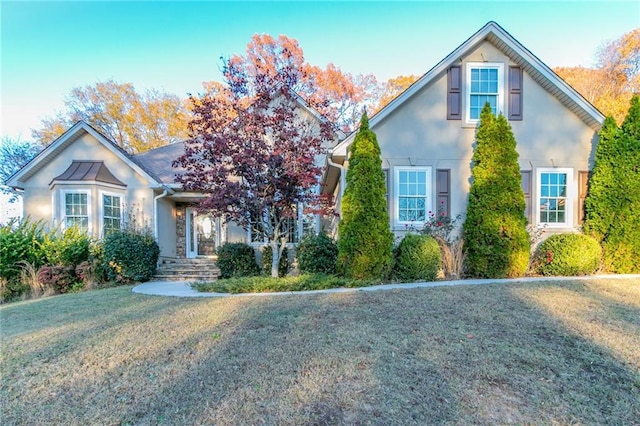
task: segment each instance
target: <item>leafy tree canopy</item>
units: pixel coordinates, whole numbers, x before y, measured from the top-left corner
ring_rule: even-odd
[[[4,136],[0,142],[0,192],[11,196],[9,200],[12,202],[15,201],[18,194],[4,184],[8,179],[35,156],[43,148],[40,145],[30,142]]]
[[[33,138],[42,144],[46,144],[57,138],[77,121],[84,120],[129,152],[138,153],[184,139],[187,135],[187,125],[190,115],[180,98],[174,95],[155,90],[148,91],[143,94],[138,93],[131,83],[120,83],[110,80],[72,89],[65,101],[65,110],[52,117],[42,120],[42,128],[31,131]]]
[[[602,112],[606,116],[612,116],[619,125],[624,119],[631,99],[634,93],[640,92],[640,28],[636,28],[617,39],[603,44],[596,53],[597,66],[593,68],[577,67],[561,67],[553,69],[559,75]]]
[[[189,127],[189,137],[185,145],[185,154],[173,164],[184,168],[185,172],[176,178],[186,189],[202,191],[210,195],[200,203],[201,208],[251,230],[253,234],[268,240],[273,250],[272,276],[277,277],[279,261],[301,204],[308,209],[320,209],[322,202],[316,191],[321,171],[318,160],[326,146],[335,137],[330,122],[315,116],[304,106],[305,102],[290,88],[297,86],[300,75],[297,68],[281,64],[274,73],[271,68],[251,68],[234,57],[224,63],[223,69],[226,85],[210,85],[211,93],[192,98],[193,119]],[[293,57],[282,62],[290,63]]]

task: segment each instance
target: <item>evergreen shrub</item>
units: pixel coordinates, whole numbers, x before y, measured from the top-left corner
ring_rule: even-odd
[[[375,133],[370,130],[366,112],[362,117],[359,131],[349,149],[349,165],[346,178],[346,185],[342,202],[341,220],[339,224],[338,257],[337,273],[349,278],[362,279],[384,279],[390,272],[393,265],[393,235],[390,229],[387,209],[385,176],[381,166],[380,150]]]
[[[241,277],[259,275],[260,270],[256,260],[254,249],[246,243],[225,243],[217,249],[218,258],[216,262],[220,272],[220,278],[226,278]]]
[[[103,241],[103,261],[109,279],[121,282],[140,282],[147,281],[155,274],[159,253],[159,249],[158,245],[151,234],[143,230],[125,229],[123,230],[114,230],[107,234]]]
[[[529,244],[529,236],[526,230],[525,203],[524,193],[521,187],[521,177],[516,148],[516,142],[509,124],[503,115],[494,116],[490,105],[486,104],[482,111],[476,137],[476,144],[472,160],[472,178],[466,219],[463,226],[464,250],[466,257],[466,271],[471,277],[488,278],[515,277],[523,276],[528,267],[530,251]]]
[[[273,251],[271,245],[265,245],[262,249],[262,268],[263,274],[271,276],[271,271],[273,259]],[[279,277],[283,277],[287,275],[290,269],[289,254],[288,249],[285,247],[279,260],[278,271]]]
[[[316,235],[307,235],[301,240],[296,249],[296,256],[298,263],[298,267],[301,273],[315,273],[334,274],[336,271],[336,265],[338,253],[338,246],[334,240],[324,233]]]
[[[421,281],[433,281],[436,279],[442,263],[441,250],[439,245],[433,237],[426,235],[407,234],[402,240],[395,251],[394,277],[399,280],[404,282]]]
[[[56,230],[45,234],[42,245],[47,263],[51,265],[66,266],[75,266],[89,260],[91,240],[87,232],[78,227],[70,227],[62,231]]]
[[[540,244],[534,256],[533,264],[535,265],[534,270],[541,275],[554,276],[569,276],[590,275],[596,272],[601,266],[602,250],[596,238],[581,234],[554,234]]]
[[[585,216],[584,230],[586,234],[594,236],[601,244],[604,250],[604,266],[607,271],[618,273],[640,273],[640,97],[633,96],[628,114],[620,129],[612,117],[607,117],[599,134],[600,138],[596,150],[594,167],[589,183],[588,193],[585,202]]]

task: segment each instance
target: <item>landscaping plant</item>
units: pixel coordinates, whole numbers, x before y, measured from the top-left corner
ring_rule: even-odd
[[[600,138],[596,151],[594,168],[589,183],[588,193],[585,202],[585,213],[584,232],[598,239],[604,250],[604,266],[609,272],[624,273],[640,273],[640,98],[634,95],[627,117],[619,129],[612,117],[607,117],[599,134]]]
[[[147,281],[155,274],[159,253],[159,247],[153,237],[148,231],[129,228],[130,229],[114,230],[108,233],[103,242],[104,257],[103,261],[107,270],[107,274],[109,279],[121,282],[143,281]]]
[[[529,258],[529,236],[526,230],[527,221],[524,214],[525,200],[521,184],[521,178],[515,139],[509,124],[501,113],[497,118],[487,102],[482,111],[476,135],[476,145],[472,159],[472,178],[466,219],[463,226],[464,248],[467,272],[473,277],[486,278],[518,277],[523,275],[527,269]]]
[[[215,262],[220,270],[220,278],[224,278],[241,277],[259,275],[260,271],[256,259],[255,253],[253,248],[247,244],[243,243],[225,243],[217,249],[218,260]]]
[[[596,272],[600,268],[602,255],[602,250],[598,242],[595,238],[581,234],[557,234],[551,236],[542,243],[536,251],[533,262],[535,271],[541,275],[554,276],[569,276],[590,275]]]
[[[317,235],[308,235],[303,238],[296,248],[296,256],[298,263],[298,267],[301,273],[320,273],[331,274],[335,273],[338,251],[337,243],[325,233],[322,232]]]
[[[400,281],[404,282],[421,281],[434,281],[437,277],[438,272],[441,266],[442,260],[440,247],[435,238],[427,235],[420,235],[409,233],[404,237],[395,251],[394,277]]]
[[[387,209],[385,177],[381,167],[380,149],[375,133],[370,130],[366,111],[362,117],[359,131],[350,147],[349,158],[349,166],[346,177],[346,185],[342,202],[341,219],[339,224],[338,255],[337,273],[350,278],[365,279],[384,279],[389,273],[393,264],[393,235],[389,227],[389,217]]]
[[[262,268],[263,274],[271,275],[271,271],[273,259],[273,251],[271,246],[267,245],[262,248]],[[283,277],[287,275],[290,269],[290,266],[288,249],[285,247],[280,257],[279,262],[278,273],[279,277]]]

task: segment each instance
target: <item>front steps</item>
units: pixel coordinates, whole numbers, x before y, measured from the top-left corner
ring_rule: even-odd
[[[164,258],[161,262],[153,279],[157,281],[212,281],[216,280],[220,273],[214,258],[194,258],[190,259],[182,258]]]

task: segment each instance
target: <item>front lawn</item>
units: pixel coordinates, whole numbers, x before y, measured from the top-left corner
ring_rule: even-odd
[[[0,366],[1,370],[0,402],[2,424],[168,424],[506,424],[636,424],[640,415],[640,279],[594,279],[577,281],[449,287],[328,294],[185,299],[132,294],[130,286],[65,295],[1,306]]]

